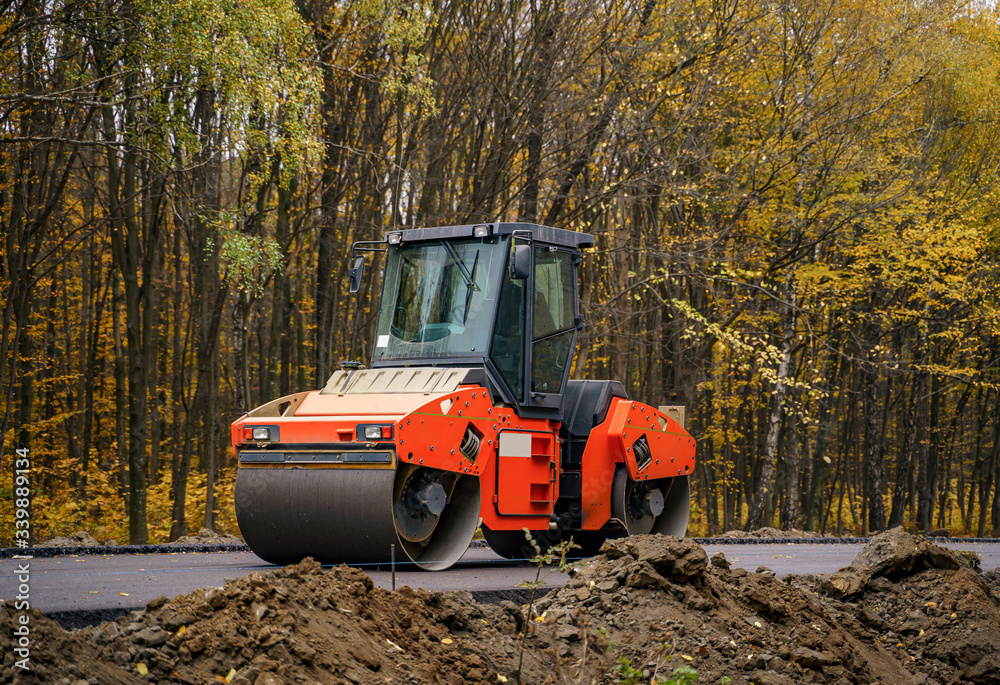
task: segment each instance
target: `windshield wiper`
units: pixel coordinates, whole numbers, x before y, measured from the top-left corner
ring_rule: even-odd
[[[458,266],[464,281],[467,288],[478,290],[474,283],[472,276],[468,269],[454,248],[449,242],[442,240],[440,243],[446,250]]]

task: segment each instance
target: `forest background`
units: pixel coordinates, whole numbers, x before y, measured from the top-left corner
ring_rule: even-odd
[[[0,0],[0,286],[2,290],[0,544],[11,544],[13,450],[31,449],[35,538],[83,529],[121,542],[166,541],[203,526],[236,533],[228,425],[245,410],[274,397],[321,386],[342,360],[369,358],[378,291],[370,277],[358,297],[346,292],[349,245],[398,227],[523,220],[594,233],[598,240],[582,265],[582,307],[587,321],[573,375],[622,380],[631,396],[653,404],[686,404],[688,427],[698,440],[691,533],[704,534],[767,524],[851,535],[897,525],[975,535],[1000,534],[1000,196],[1000,30],[995,7],[951,0],[343,0]]]

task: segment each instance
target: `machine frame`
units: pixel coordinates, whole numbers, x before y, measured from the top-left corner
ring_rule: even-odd
[[[310,555],[326,562],[382,562],[394,543],[420,568],[444,569],[461,556],[479,524],[492,548],[505,557],[531,556],[524,528],[546,545],[571,536],[591,554],[606,537],[645,532],[685,533],[689,509],[688,476],[694,468],[695,442],[684,428],[662,411],[627,398],[619,382],[568,379],[582,322],[579,309],[578,276],[582,248],[594,245],[593,236],[545,226],[501,223],[389,231],[382,242],[359,242],[351,249],[350,291],[359,290],[367,252],[387,250],[387,270],[371,369],[353,363],[334,373],[323,389],[279,398],[244,415],[231,425],[234,455],[239,462],[236,491],[237,516],[246,541],[261,558],[280,564]],[[425,296],[420,311],[440,305],[431,327],[395,326],[402,289],[402,260],[406,255]],[[521,298],[520,391],[502,366],[511,317],[500,319],[505,298]],[[434,356],[472,324],[489,327],[489,346],[446,356]],[[549,291],[561,304],[543,299],[544,311],[536,312],[536,259]],[[477,279],[481,251],[502,253],[503,263]],[[418,271],[435,256],[444,256],[446,274]],[[535,363],[545,363],[549,376],[533,388]],[[455,249],[456,244],[476,252],[470,266]],[[558,346],[539,347],[561,336],[569,338]],[[465,285],[463,309],[453,304]],[[470,320],[470,301],[483,306]],[[446,297],[432,289],[450,287]]]

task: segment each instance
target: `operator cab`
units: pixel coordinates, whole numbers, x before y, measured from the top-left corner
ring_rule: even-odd
[[[372,358],[372,367],[427,366],[483,367],[490,388],[522,415],[561,419],[562,398],[582,320],[579,316],[577,282],[582,248],[594,245],[592,235],[532,224],[496,223],[387,232],[385,242],[356,243],[352,251],[351,292],[357,292],[365,260],[357,251],[386,251],[383,288]]]

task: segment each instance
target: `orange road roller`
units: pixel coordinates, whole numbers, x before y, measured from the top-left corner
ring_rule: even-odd
[[[446,569],[464,555],[478,527],[493,550],[507,558],[531,557],[524,528],[544,547],[572,537],[583,555],[595,553],[605,538],[654,532],[682,537],[687,530],[690,501],[688,477],[694,469],[695,441],[678,422],[659,409],[627,398],[620,381],[569,379],[577,338],[583,324],[578,305],[578,270],[584,248],[594,245],[593,235],[525,223],[496,223],[390,231],[383,241],[355,243],[351,254],[350,290],[358,292],[368,252],[384,252],[383,286],[370,368],[346,362],[321,389],[275,399],[232,423],[232,442],[238,466],[234,505],[240,529],[250,548],[265,561],[283,565],[310,556],[323,563],[387,563],[394,548],[398,559],[428,570]]]

